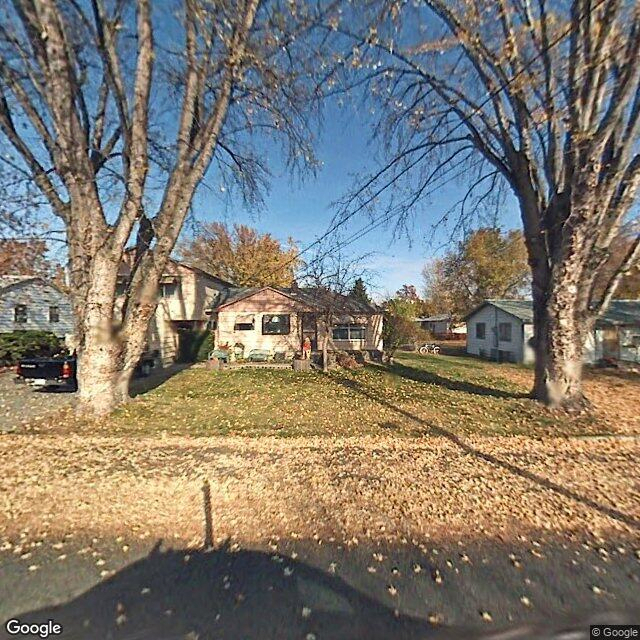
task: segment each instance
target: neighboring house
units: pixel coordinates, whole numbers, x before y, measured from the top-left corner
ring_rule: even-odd
[[[309,337],[314,351],[322,348],[323,339],[326,334],[323,321],[327,308],[332,310],[333,324],[330,328],[329,350],[381,352],[383,347],[382,336],[383,317],[380,309],[349,297],[317,289],[260,287],[256,288],[229,288],[211,308],[211,323],[216,347],[242,345],[246,354],[253,350],[267,350],[274,354],[278,352],[291,356],[300,350],[304,337]]]
[[[0,277],[0,333],[4,333],[22,330],[37,330],[50,332],[60,337],[65,337],[73,334],[73,317],[71,303],[68,296],[55,285],[42,278],[34,276],[22,276],[6,275]]]
[[[468,329],[467,338],[467,352],[485,358],[520,363],[532,363],[535,359],[535,353],[532,345],[533,339],[533,308],[531,300],[488,300],[465,317]],[[585,362],[592,363],[605,359],[626,360],[640,363],[640,300],[614,300],[604,315],[597,320],[593,333],[588,336],[585,346],[584,358]]]
[[[419,317],[414,320],[419,324],[421,329],[427,331],[436,337],[448,337],[454,335],[458,335],[462,338],[466,333],[466,326],[462,323],[455,323],[450,314],[441,314],[425,317]]]
[[[166,366],[177,360],[190,351],[193,342],[199,333],[206,329],[208,318],[207,311],[223,291],[228,291],[232,284],[204,271],[170,259],[160,280],[158,294],[158,306],[149,326],[147,338],[147,351],[157,352],[160,365]],[[128,252],[120,268],[118,286],[120,294],[124,293],[127,279],[130,272],[130,261],[133,254]]]

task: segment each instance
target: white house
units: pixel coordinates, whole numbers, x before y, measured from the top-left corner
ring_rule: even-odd
[[[5,333],[24,330],[37,330],[50,332],[60,337],[67,337],[73,333],[73,316],[71,303],[68,296],[55,285],[42,278],[34,276],[5,275],[0,277],[0,333]]]
[[[467,353],[490,359],[520,363],[532,363],[536,356],[532,345],[533,333],[533,309],[531,300],[487,300],[464,318],[467,324]],[[614,300],[604,315],[598,319],[593,333],[587,338],[584,356],[585,362],[592,363],[605,359],[640,362],[640,300]]]

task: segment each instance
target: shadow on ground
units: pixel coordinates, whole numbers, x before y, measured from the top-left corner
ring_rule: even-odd
[[[157,546],[148,556],[126,567],[113,576],[66,604],[17,616],[21,622],[36,623],[51,619],[63,626],[63,639],[159,640],[163,639],[200,640],[215,638],[277,640],[316,638],[320,640],[359,638],[370,640],[389,638],[424,638],[428,628],[427,623],[399,615],[380,603],[360,593],[341,579],[289,558],[274,557],[258,551],[231,552],[226,547],[208,552],[160,551]]]
[[[499,398],[505,398],[518,399],[530,397],[530,394],[522,392],[511,392],[462,380],[459,381],[439,375],[435,373],[407,366],[396,362],[386,368],[392,374],[419,382],[440,386],[449,390],[484,396],[491,396]]]
[[[149,376],[132,380],[130,391],[130,396],[133,397],[144,394],[160,386],[179,373],[193,366],[193,363],[176,363],[153,372]]]
[[[633,529],[640,531],[640,520],[631,514],[625,513],[615,508],[602,504],[597,501],[514,464],[482,451],[470,445],[454,433],[442,427],[431,423],[367,390],[361,383],[353,379],[335,377],[336,382],[362,395],[372,402],[385,406],[400,415],[414,422],[431,434],[446,438],[456,445],[465,453],[529,481],[546,490],[552,491],[568,499],[582,504],[624,524]],[[401,367],[417,374],[423,373],[407,367]]]
[[[420,556],[425,570],[417,576],[413,568],[417,551],[405,548],[387,559],[398,567],[377,563],[377,571],[390,574],[373,578],[366,569],[372,549],[343,552],[338,561],[345,579],[284,554],[276,555],[255,550],[234,550],[226,546],[213,550],[160,550],[159,543],[149,554],[119,570],[116,574],[61,605],[44,608],[15,616],[21,623],[38,624],[51,620],[63,627],[62,640],[407,640],[422,639],[445,640],[588,640],[590,623],[628,624],[635,621],[633,611],[638,598],[634,582],[625,574],[636,573],[627,557],[608,565],[592,550],[542,545],[542,560],[530,556],[524,547],[517,552],[523,566],[515,569],[502,546],[464,546],[471,559],[466,563],[459,560],[459,547],[439,548],[444,557],[435,556],[445,583],[437,586],[431,577],[435,568],[425,556]],[[399,588],[395,600],[404,613],[396,612],[371,593],[375,590],[389,597],[384,586],[388,579]],[[316,546],[311,548],[315,561],[326,564],[328,557],[336,557],[336,550]],[[605,594],[598,603],[587,585],[595,578]],[[496,622],[490,625],[479,617],[485,607],[494,614]],[[522,593],[529,594],[535,608],[524,607],[519,600]],[[572,556],[580,560],[577,568],[564,567]],[[438,616],[442,626],[429,621],[434,612],[448,612]],[[604,574],[595,572],[597,563],[608,569]],[[452,558],[456,566],[449,567],[443,558]],[[505,626],[513,612],[517,618]]]

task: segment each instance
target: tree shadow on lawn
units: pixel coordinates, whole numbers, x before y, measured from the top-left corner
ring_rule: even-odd
[[[414,638],[424,638],[430,626],[426,622],[407,616],[397,615],[388,607],[356,590],[340,578],[298,561],[251,550],[232,552],[226,546],[207,552],[199,550],[175,550],[161,551],[159,542],[148,556],[130,565],[68,603],[16,616],[23,623],[41,623],[49,619],[62,625],[64,639],[163,640],[204,640],[213,638],[295,640],[315,637],[319,640]]]
[[[398,363],[385,367],[385,370],[394,375],[419,382],[435,385],[454,391],[484,396],[490,396],[499,398],[518,399],[529,398],[531,394],[523,392],[512,392],[492,387],[481,385],[466,381],[456,380],[442,376],[432,372],[408,366]]]
[[[179,373],[193,366],[193,363],[175,363],[165,367],[161,368],[157,371],[153,371],[149,376],[134,378],[131,383],[130,393],[130,397],[134,398],[139,395],[143,395],[157,388]]]
[[[447,438],[464,452],[497,467],[504,469],[510,473],[530,481],[544,489],[552,491],[566,498],[593,509],[634,529],[640,531],[640,520],[632,515],[622,512],[617,509],[599,503],[591,498],[587,497],[509,462],[475,448],[467,443],[454,433],[442,427],[435,425],[396,405],[370,392],[359,382],[353,379],[334,377],[335,382],[344,386],[353,391],[362,395],[372,401],[384,406],[427,429],[431,434]]]

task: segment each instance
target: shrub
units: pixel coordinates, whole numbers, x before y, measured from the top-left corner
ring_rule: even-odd
[[[206,361],[210,352],[214,350],[213,341],[213,334],[210,330],[205,330],[198,335],[195,342],[197,346],[195,350],[195,362],[201,362]]]
[[[340,351],[336,353],[336,361],[338,365],[344,368],[349,369],[356,369],[362,366],[356,360],[352,355],[345,352]]]
[[[40,357],[51,357],[65,350],[63,339],[56,336],[52,333],[43,331],[15,331],[10,333],[0,334],[0,364],[4,366],[15,365],[20,359]]]

